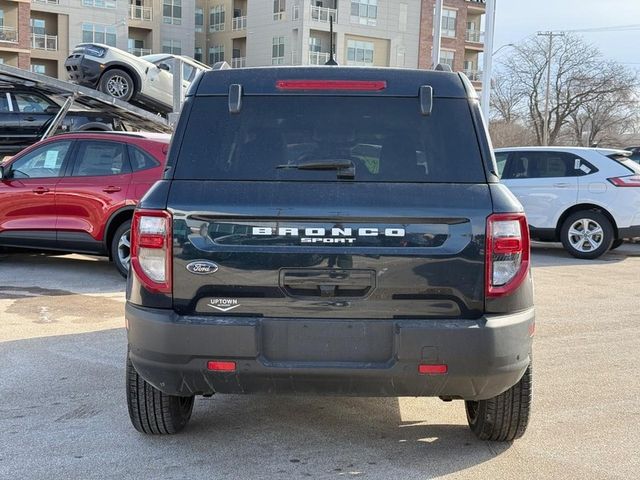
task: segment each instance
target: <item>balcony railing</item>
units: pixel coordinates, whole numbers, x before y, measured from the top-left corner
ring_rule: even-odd
[[[236,57],[232,58],[232,68],[242,68],[246,67],[246,57]]]
[[[311,7],[311,17],[312,21],[324,23],[329,23],[330,17],[333,17],[333,21],[337,23],[337,9],[334,9],[325,7],[321,7],[313,5]]]
[[[310,51],[308,58],[308,65],[324,65],[329,59],[331,55],[327,52],[316,52]]]
[[[31,38],[31,49],[39,50],[52,51],[58,51],[58,36],[54,35],[40,34],[32,33]]]
[[[476,70],[466,69],[462,72],[472,81],[477,82],[481,82],[482,80],[482,71]]]
[[[465,38],[467,42],[478,43],[484,43],[484,32],[483,32],[479,30],[466,30]]]
[[[17,29],[15,27],[7,26],[0,26],[0,42],[4,42],[17,43],[18,41]]]
[[[241,16],[237,17],[232,18],[232,30],[236,31],[241,30],[245,30],[247,27],[247,17],[245,16]]]
[[[32,2],[33,3],[47,5],[59,5],[59,0],[31,0]]]
[[[152,11],[153,11],[152,7],[147,7],[134,5],[130,5],[130,11],[129,18],[133,20],[146,21],[152,21]]]
[[[128,51],[129,53],[134,55],[137,56],[141,56],[148,55],[152,54],[152,49],[142,48],[129,48]]]

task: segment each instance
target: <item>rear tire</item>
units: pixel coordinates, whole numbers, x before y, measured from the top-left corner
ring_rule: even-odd
[[[614,229],[609,219],[602,212],[595,210],[583,210],[571,214],[564,222],[561,229],[561,240],[564,247],[572,256],[582,259],[596,259],[605,253],[610,250],[615,238]]]
[[[624,244],[624,240],[622,239],[617,239],[612,243],[611,250],[614,250],[618,248]]]
[[[529,420],[532,395],[532,376],[530,363],[520,381],[508,390],[497,396],[486,400],[474,401],[465,401],[465,406],[469,427],[480,440],[503,441],[511,441],[521,437],[525,433]]]
[[[134,96],[135,90],[135,84],[131,76],[126,71],[119,69],[112,69],[103,74],[98,85],[98,90],[119,100],[127,102]]]
[[[127,355],[126,371],[127,393],[127,399],[129,415],[134,428],[142,433],[156,435],[165,435],[178,433],[186,426],[191,416],[194,403],[194,396],[186,397],[173,396],[165,394],[146,382],[137,372]]]
[[[130,247],[130,240],[131,220],[127,220],[120,225],[116,230],[113,236],[110,247],[110,252],[112,260],[118,271],[124,278],[127,278],[130,266],[130,260],[131,256]]]

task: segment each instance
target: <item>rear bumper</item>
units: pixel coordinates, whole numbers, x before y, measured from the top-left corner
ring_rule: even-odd
[[[140,375],[161,391],[174,395],[225,393],[302,393],[370,396],[438,396],[479,400],[498,395],[518,382],[529,363],[535,318],[533,309],[509,315],[488,315],[477,320],[401,320],[273,319],[230,317],[181,316],[170,310],[144,308],[128,303],[126,309],[130,358]],[[237,366],[236,372],[223,373],[207,371],[208,360],[234,360]],[[443,375],[419,375],[419,363],[448,365],[448,372]]]
[[[65,67],[68,77],[71,82],[92,88],[95,88],[98,84],[103,68],[101,68],[101,63],[85,57],[84,55],[75,54],[68,57],[65,62]]]

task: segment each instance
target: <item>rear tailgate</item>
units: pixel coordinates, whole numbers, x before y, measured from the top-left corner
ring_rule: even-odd
[[[292,318],[476,318],[482,314],[484,299],[484,241],[486,217],[493,211],[487,184],[405,184],[363,183],[356,186],[346,183],[306,183],[301,193],[300,183],[199,181],[174,181],[169,200],[174,219],[174,309],[182,314]],[[193,267],[199,262],[210,262],[216,266],[205,270]]]

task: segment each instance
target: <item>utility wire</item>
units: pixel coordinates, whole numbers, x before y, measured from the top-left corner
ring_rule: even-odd
[[[561,32],[572,33],[582,33],[591,32],[593,33],[615,31],[617,32],[624,31],[633,31],[640,30],[640,24],[632,24],[630,25],[613,26],[603,27],[598,27],[579,29],[561,30]]]

